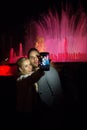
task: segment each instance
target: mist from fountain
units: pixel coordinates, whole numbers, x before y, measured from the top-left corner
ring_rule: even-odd
[[[67,61],[71,62],[75,61],[75,62],[79,61],[84,62],[82,61],[87,61],[87,16],[84,12],[79,11],[75,14],[70,16],[68,11],[66,11],[62,10],[61,17],[61,19],[59,19],[59,16],[57,12],[58,11],[52,12],[50,9],[47,14],[44,14],[40,16],[38,20],[33,20],[29,23],[26,25],[25,38],[25,46],[26,54],[31,47],[36,47],[40,52],[43,51],[48,51],[50,54],[51,60],[54,62],[59,62],[57,61],[63,62],[67,62]],[[44,49],[41,48],[42,44],[44,47]],[[45,39],[43,41],[39,40],[41,39]]]
[[[25,36],[24,34],[25,40],[25,44],[23,49],[22,44],[23,43],[19,43],[19,45],[18,52],[15,52],[13,47],[10,50],[9,59],[9,63],[15,63],[19,57],[26,56],[28,51],[31,47],[35,47],[36,48],[41,52],[45,51],[50,53],[50,57],[51,61],[56,62],[87,62],[87,14],[84,12],[80,10],[73,14],[71,16],[69,10],[64,10],[62,9],[61,13],[61,17],[59,17],[59,15],[57,11],[56,10],[52,11],[50,8],[46,14],[39,15],[39,17],[37,20],[33,19],[32,18],[31,22],[26,23],[25,27]],[[25,55],[24,53],[23,51],[25,51]]]

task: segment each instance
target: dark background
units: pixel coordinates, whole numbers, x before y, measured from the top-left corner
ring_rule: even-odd
[[[47,114],[43,112],[44,116],[42,115],[41,114],[39,119],[39,115],[35,116],[34,117],[32,120],[31,116],[29,121],[29,117],[23,118],[21,118],[21,113],[19,116],[20,118],[18,118],[16,111],[16,86],[15,77],[13,76],[0,76],[0,84],[1,82],[0,89],[0,114],[1,126],[8,128],[11,127],[27,128],[31,128],[31,127],[40,129],[38,128],[46,129],[44,128],[53,129],[63,130],[65,129],[72,130],[76,128],[77,129],[85,129],[87,126],[86,120],[87,114],[87,75],[86,77],[87,71],[87,63],[83,63],[77,62],[79,63],[71,62],[73,63],[68,62],[64,63],[55,63],[54,65],[57,70],[58,70],[60,78],[62,85],[63,91],[63,95],[64,97],[62,102],[58,104],[58,106],[50,112],[50,114],[48,118],[47,115],[49,112],[49,110]],[[4,124],[4,125],[2,124],[3,122]]]
[[[20,1],[22,2],[16,1],[10,1],[12,2],[6,1],[1,1],[0,4],[0,34],[6,33],[7,34],[12,33],[16,35],[17,32],[21,40],[21,36],[23,32],[24,34],[24,24],[32,18],[38,19],[39,15],[43,13],[46,13],[47,12],[49,8],[53,9],[55,8],[60,14],[62,8],[66,8],[66,5],[70,7],[71,13],[75,13],[79,8],[82,8],[87,14],[87,7],[86,9],[87,3],[87,1],[85,0],[40,0],[42,1],[38,0],[28,0],[27,2],[25,1]]]
[[[14,36],[14,42],[10,47],[14,47],[18,45],[21,40],[24,45],[24,36],[25,30],[24,26],[26,22],[30,21],[33,18],[37,20],[40,14],[45,13],[47,12],[49,8],[53,8],[52,9],[56,8],[59,13],[60,14],[61,14],[61,10],[62,8],[66,9],[66,3],[69,6],[72,14],[76,14],[75,13],[80,7],[86,14],[87,12],[87,0],[40,0],[42,1],[36,0],[31,0],[27,1],[19,1],[10,1],[12,2],[5,1],[1,1],[0,4],[0,56],[3,58],[5,55],[3,53],[5,49],[4,48],[9,51],[9,43],[8,37]],[[71,130],[72,129],[82,129],[80,128],[85,129],[87,122],[86,124],[87,99],[87,75],[86,77],[87,71],[87,63],[55,63],[55,65],[60,75],[61,80],[63,89],[64,91],[65,101],[63,105],[60,112],[64,115],[62,116],[64,117],[60,116],[62,120],[61,119],[62,128]],[[5,123],[3,126],[7,123],[7,127],[10,126],[11,128],[11,124],[13,124],[13,128],[16,124],[15,113],[16,99],[16,95],[15,82],[14,77],[6,77],[0,76],[0,83],[3,85],[0,85],[0,113],[1,117],[0,117],[2,122]],[[58,127],[58,121],[54,118],[56,118],[55,116],[52,120],[54,124],[54,128],[56,123]],[[4,37],[6,37],[7,38],[7,42],[1,42]]]
[[[5,56],[6,54],[6,52],[4,56],[5,47],[7,51],[8,54],[9,48],[10,47],[14,47],[18,45],[21,40],[24,45],[24,37],[25,29],[24,27],[26,22],[30,21],[33,18],[37,20],[40,14],[44,13],[48,13],[47,12],[49,8],[54,9],[55,7],[59,14],[61,14],[61,10],[62,8],[66,9],[66,5],[69,6],[72,14],[76,14],[75,13],[80,7],[87,15],[87,0],[39,0],[28,0],[27,2],[25,1],[0,1],[0,58],[6,57]],[[74,129],[76,124],[77,125],[77,129],[80,128],[80,124],[82,126],[84,126],[86,115],[86,106],[87,98],[86,94],[87,90],[87,77],[85,76],[87,73],[87,63],[80,63],[76,64],[72,63],[65,63],[67,64],[60,63],[62,64],[57,63],[56,67],[60,73],[62,84],[67,103],[64,109],[65,114],[64,119],[65,122],[62,122],[66,124],[65,128],[69,127],[67,124],[67,121],[70,125],[70,130],[72,128],[73,124],[73,119],[74,121]],[[14,114],[13,113],[13,112],[15,105],[15,87],[14,78],[4,77],[0,77],[0,83],[3,84],[3,89],[0,85],[1,94],[0,92],[1,98],[0,96],[1,102],[1,111],[3,119],[4,122],[4,119],[8,120],[9,114],[10,113]],[[10,44],[9,43],[8,37],[9,37],[11,41],[11,36],[13,36],[14,37],[12,45]],[[7,42],[1,42],[4,41],[4,38],[7,38]],[[8,88],[7,90],[7,86],[9,86]],[[11,116],[10,116],[11,118],[13,117]],[[12,88],[13,85],[13,90]],[[13,96],[12,94],[13,91]],[[6,116],[4,115],[7,114]],[[4,92],[4,96],[3,94]],[[74,102],[74,106],[73,104]],[[6,108],[7,106],[7,110]]]

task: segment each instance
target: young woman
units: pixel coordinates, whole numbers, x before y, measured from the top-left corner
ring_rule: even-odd
[[[17,84],[16,88],[17,86],[17,97],[16,108],[17,112],[32,113],[36,106],[37,106],[38,98],[37,88],[36,83],[44,73],[43,71],[39,69],[35,72],[33,72],[33,69],[31,64],[30,63],[29,59],[25,57],[21,57],[23,58],[18,59],[17,63],[18,69],[18,76],[16,82],[17,80],[16,86]]]

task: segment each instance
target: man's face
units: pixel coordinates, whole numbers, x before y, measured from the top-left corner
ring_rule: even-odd
[[[31,64],[34,68],[38,68],[39,62],[38,56],[41,55],[36,51],[32,51],[28,57],[29,57]]]

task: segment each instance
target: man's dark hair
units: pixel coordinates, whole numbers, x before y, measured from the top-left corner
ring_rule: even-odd
[[[30,53],[33,51],[38,51],[36,52],[41,53],[35,48],[31,48],[28,52],[27,56],[29,57]]]

